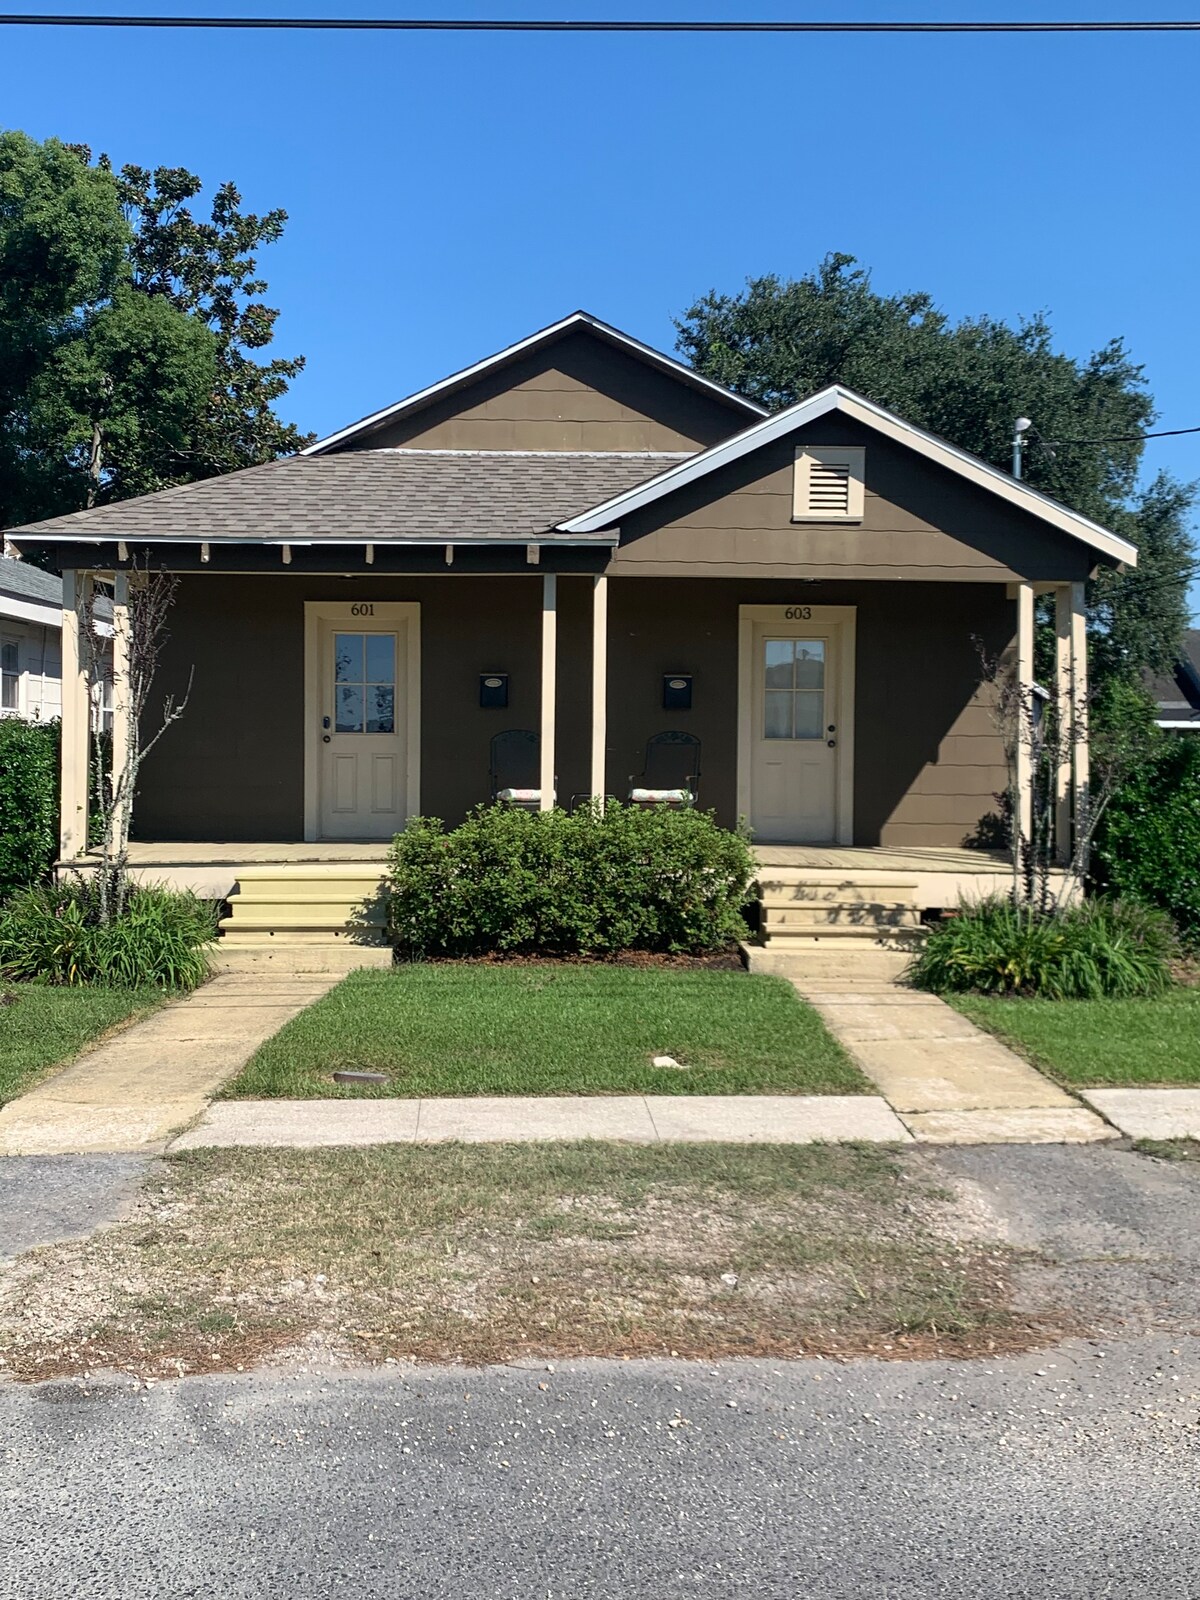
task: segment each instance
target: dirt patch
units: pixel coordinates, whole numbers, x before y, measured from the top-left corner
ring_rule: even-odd
[[[388,1148],[360,1151],[202,1151],[170,1159],[133,1219],[84,1241],[34,1252],[17,1262],[0,1285],[0,1363],[16,1378],[38,1379],[112,1368],[153,1376],[224,1370],[293,1357],[470,1363],[593,1356],[768,1357],[869,1354],[897,1359],[1026,1349],[1069,1331],[1069,1320],[1014,1312],[1013,1276],[1021,1255],[972,1228],[961,1238],[947,1216],[954,1198],[894,1153],[854,1147],[561,1146]]]

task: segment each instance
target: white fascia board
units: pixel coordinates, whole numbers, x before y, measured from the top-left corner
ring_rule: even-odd
[[[1189,720],[1156,719],[1155,725],[1159,728],[1166,730],[1188,730],[1200,732],[1200,717]]]
[[[778,413],[624,493],[560,525],[560,531],[572,534],[594,531],[832,412],[841,413],[934,461],[1116,561],[1135,567],[1138,553],[1134,545],[998,469],[836,384]]]
[[[41,602],[0,594],[0,618],[9,618],[53,627],[61,629],[62,613],[61,603],[56,605],[48,602]]]
[[[727,401],[733,401],[749,412],[767,416],[766,408],[707,378],[690,367],[585,312],[577,311],[511,345],[312,444],[299,453],[304,456],[317,455],[389,419],[416,408],[447,390],[466,384],[493,368],[561,335],[573,327],[590,327],[654,364]]]

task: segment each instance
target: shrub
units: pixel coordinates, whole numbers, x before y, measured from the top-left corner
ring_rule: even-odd
[[[1171,985],[1170,960],[1174,950],[1174,930],[1166,915],[1131,902],[1094,900],[1053,913],[1044,913],[998,897],[965,908],[932,932],[907,976],[916,986],[940,992],[973,992],[996,995],[1036,995],[1051,999],[1129,998],[1159,994]]]
[[[1101,822],[1094,853],[1094,874],[1101,887],[1166,911],[1173,918],[1182,938],[1191,945],[1200,944],[1200,738],[1188,736],[1164,740],[1158,750],[1115,793]]]
[[[216,935],[216,907],[192,894],[151,887],[131,888],[123,915],[103,924],[99,919],[97,887],[94,880],[80,879],[22,890],[0,909],[0,977],[62,985],[152,985],[167,989],[192,990],[210,974],[207,945]]]
[[[58,841],[58,772],[59,724],[28,722],[14,718],[0,718],[0,901],[44,877],[56,858]]]
[[[697,953],[727,947],[746,932],[740,914],[755,866],[745,836],[719,828],[710,814],[695,811],[626,807],[610,801],[606,806],[532,813],[504,806],[480,807],[450,833],[437,818],[415,818],[395,840],[390,855],[390,929],[394,944],[409,957],[488,953],[609,954],[624,950]]]

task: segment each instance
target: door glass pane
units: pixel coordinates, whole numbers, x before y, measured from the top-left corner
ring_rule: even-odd
[[[359,634],[347,634],[337,633],[334,642],[335,668],[335,681],[339,683],[363,682],[363,636]]]
[[[391,634],[372,634],[366,636],[366,681],[374,684],[395,685],[395,636]]]
[[[363,690],[361,685],[352,685],[340,684],[337,689],[335,727],[337,733],[357,733],[363,731]]]
[[[381,733],[390,734],[394,732],[394,688],[390,685],[375,684],[367,687],[368,710],[366,728],[367,733]]]
[[[823,736],[823,694],[819,692],[799,692],[794,697],[794,715],[795,739],[817,739]]]
[[[795,685],[796,689],[824,689],[825,645],[820,641],[806,641],[796,643]]]
[[[794,645],[792,640],[768,640],[764,641],[764,682],[767,689],[791,689],[793,685],[793,673]]]
[[[790,691],[767,691],[764,697],[764,739],[790,739],[792,735],[792,706],[793,696]]]

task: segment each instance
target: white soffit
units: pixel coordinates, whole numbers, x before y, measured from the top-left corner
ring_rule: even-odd
[[[1133,544],[977,457],[917,427],[850,390],[836,384],[753,425],[731,439],[714,446],[665,471],[645,483],[559,525],[560,531],[575,534],[594,532],[805,425],[836,411],[845,415],[942,466],[1114,560],[1135,567],[1138,553]]]

